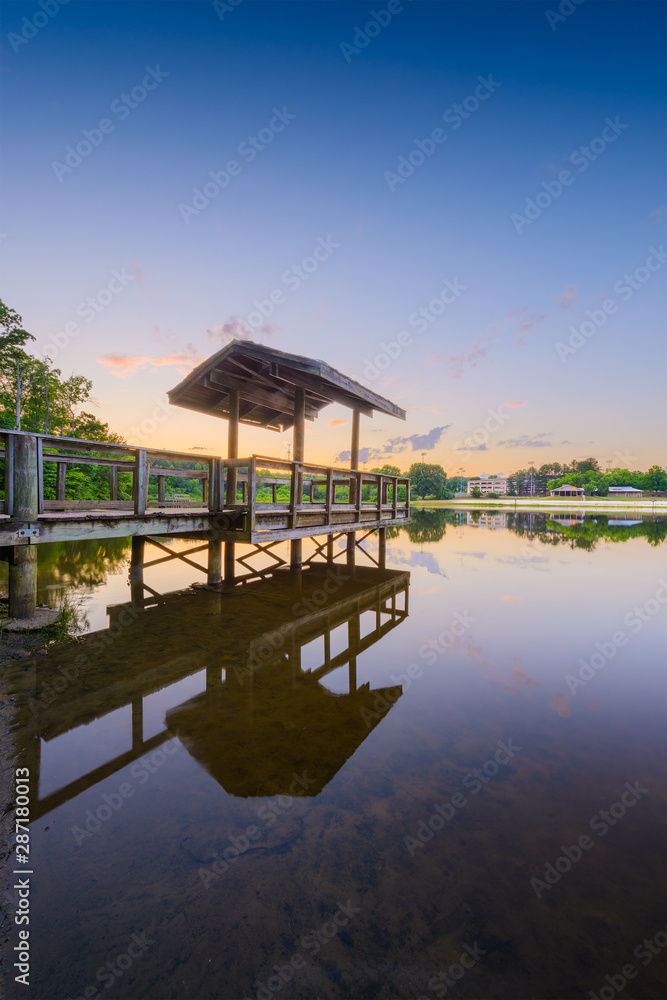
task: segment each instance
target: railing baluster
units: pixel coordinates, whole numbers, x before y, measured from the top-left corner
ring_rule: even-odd
[[[134,513],[138,516],[144,516],[146,512],[148,479],[147,468],[147,454],[146,449],[136,449],[135,465],[134,472]]]

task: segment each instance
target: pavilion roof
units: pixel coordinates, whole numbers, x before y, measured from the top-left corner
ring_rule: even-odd
[[[322,408],[335,402],[372,417],[374,411],[404,419],[406,412],[390,401],[349,378],[322,361],[280,351],[249,341],[233,340],[224,348],[200,364],[167,394],[171,404],[225,419],[229,418],[230,391],[239,390],[239,422],[279,431],[291,427],[294,422],[294,394],[297,387],[305,389],[307,419],[314,420]]]

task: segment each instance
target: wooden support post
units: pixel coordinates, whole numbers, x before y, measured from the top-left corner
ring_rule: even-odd
[[[238,459],[239,400],[239,393],[237,389],[229,390],[229,414],[228,437],[228,451],[227,458],[232,459]],[[226,505],[236,504],[237,484],[237,467],[227,467]]]
[[[130,585],[130,590],[131,604],[143,607],[144,595],[144,582],[143,578],[144,564],[144,560],[145,538],[141,536],[133,536],[131,542]]]
[[[36,458],[37,470],[38,509],[38,516],[44,513],[44,494],[43,473],[44,469],[43,462],[43,441],[41,437],[37,437],[37,454]]]
[[[384,570],[386,569],[386,527],[381,527],[378,532],[379,537],[378,546],[378,561],[379,569]]]
[[[356,558],[356,533],[353,531],[347,533],[346,537],[347,543],[347,568],[354,574]]]
[[[360,426],[360,412],[354,409],[352,417],[351,448],[350,469],[357,470],[359,463],[359,448]],[[349,497],[349,504],[357,504],[356,489],[357,483],[350,476]]]
[[[165,501],[165,481],[166,477],[162,475],[157,475],[157,481],[158,503],[163,504]]]
[[[208,506],[209,486],[209,477],[204,477],[202,480],[202,501],[204,506]]]
[[[9,618],[26,619],[34,616],[36,607],[37,591],[37,546],[33,545],[14,546],[12,556],[9,562]]]
[[[246,500],[249,504],[248,517],[248,529],[251,533],[255,531],[256,513],[257,476],[256,471],[256,458],[253,456],[248,467],[246,489]]]
[[[331,513],[334,493],[333,478],[333,470],[329,468],[326,475],[326,495],[325,499],[326,513],[326,523],[327,525],[331,524]]]
[[[327,562],[331,564],[334,562],[334,542],[333,535],[329,534],[326,539],[327,551]]]
[[[63,462],[57,462],[57,469],[56,492],[56,500],[62,500],[66,499],[66,482],[67,464]]]
[[[277,484],[273,483],[271,487],[272,489],[272,502],[275,506],[277,503]]]
[[[147,457],[145,449],[137,449],[134,466],[134,481],[133,485],[134,499],[134,514],[140,516],[144,516],[146,512],[147,500],[148,476]]]
[[[350,654],[349,665],[349,692],[351,693],[357,690],[357,654],[360,643],[360,621],[359,614],[357,611],[348,621],[348,646]]]
[[[15,450],[15,439],[13,435],[7,433],[4,437],[5,452],[4,450],[4,492],[5,496],[4,507],[4,512],[12,518],[14,515],[14,496],[15,474],[14,462]]]
[[[118,500],[118,468],[115,466],[109,466],[109,476],[110,498],[112,500]]]
[[[143,699],[140,697],[132,701],[131,705],[132,733],[132,748],[135,753],[140,753],[143,746]]]
[[[222,542],[218,540],[210,540],[208,546],[207,584],[211,585],[216,585],[220,583],[222,579]]]
[[[224,584],[226,588],[230,588],[234,586],[235,570],[235,542],[231,541],[224,542]]]
[[[38,517],[39,509],[39,493],[37,461],[38,457],[37,437],[29,435],[16,435],[14,443],[14,483],[13,518],[20,521],[33,521]]]
[[[294,396],[293,454],[294,463],[303,463],[305,455],[305,388],[295,385]],[[301,465],[294,465],[293,470],[293,527],[298,521],[298,512],[303,500],[303,474]],[[290,545],[290,564],[293,569],[299,569],[302,565],[302,539],[292,539]]]
[[[243,504],[248,504],[248,485],[247,481],[241,482],[241,495],[242,493],[241,499]]]

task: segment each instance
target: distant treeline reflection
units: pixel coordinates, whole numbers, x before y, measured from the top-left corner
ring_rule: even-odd
[[[660,545],[667,537],[667,517],[657,516],[640,519],[639,523],[613,524],[619,517],[602,514],[586,515],[575,523],[554,520],[550,514],[538,512],[509,512],[501,510],[475,510],[419,509],[413,508],[411,512],[412,523],[403,527],[388,529],[388,537],[397,537],[403,532],[407,534],[411,541],[419,544],[439,541],[445,535],[448,525],[453,527],[470,524],[497,530],[509,530],[518,535],[531,537],[549,545],[568,545],[572,548],[581,548],[592,551],[600,541],[624,542],[632,538],[643,537],[652,545]],[[582,515],[571,515],[573,521]],[[630,516],[625,520],[632,521],[636,520]]]

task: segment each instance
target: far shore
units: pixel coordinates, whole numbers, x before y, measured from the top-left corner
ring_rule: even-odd
[[[431,507],[435,508],[468,507],[527,509],[538,509],[568,512],[574,510],[584,513],[588,510],[616,512],[636,511],[647,512],[667,510],[667,498],[654,500],[614,500],[567,498],[554,500],[546,498],[521,498],[505,497],[497,500],[466,498],[458,498],[450,500],[411,500],[411,507]]]

